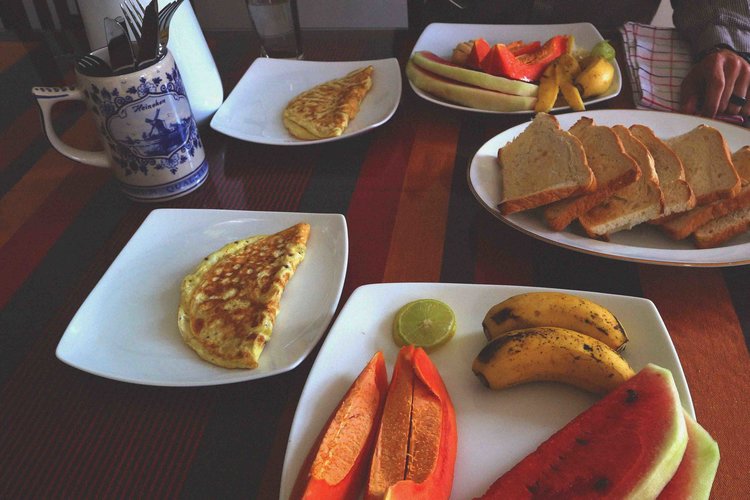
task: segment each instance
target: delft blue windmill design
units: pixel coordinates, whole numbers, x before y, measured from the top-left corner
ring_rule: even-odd
[[[164,119],[159,118],[161,108],[157,108],[156,112],[152,118],[145,118],[145,122],[152,126],[148,132],[142,132],[142,139],[136,141],[136,147],[142,156],[157,156],[162,155],[166,152],[173,152],[178,149],[185,143],[189,130],[184,124],[178,121],[167,125]]]

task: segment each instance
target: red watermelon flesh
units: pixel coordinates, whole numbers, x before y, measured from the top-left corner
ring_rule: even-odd
[[[649,365],[574,419],[492,484],[482,499],[603,498],[655,498],[673,476],[683,456],[687,443],[687,434],[683,412],[671,372],[655,365]]]
[[[695,500],[708,499],[718,466],[720,457],[718,445],[708,432],[687,414],[684,414],[688,436],[688,444],[680,465],[675,474],[659,496],[659,500],[681,500],[688,499]]]

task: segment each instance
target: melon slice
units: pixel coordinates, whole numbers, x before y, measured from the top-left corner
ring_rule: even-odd
[[[673,477],[658,497],[659,500],[681,500],[685,499],[696,500],[709,499],[710,493],[718,466],[720,457],[718,445],[708,432],[687,414],[685,415],[688,437],[688,442],[686,450],[679,467]]]
[[[615,389],[544,442],[533,452],[493,483],[482,499],[565,498],[656,498],[677,470],[687,445],[687,434],[685,420],[671,372],[655,365],[648,365],[632,378]]]

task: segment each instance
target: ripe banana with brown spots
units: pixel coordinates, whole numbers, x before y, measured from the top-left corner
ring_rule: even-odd
[[[501,389],[525,383],[539,381],[549,381],[565,383],[598,394],[605,394],[633,376],[634,372],[628,363],[616,352],[605,344],[584,334],[558,327],[535,327],[510,332],[489,342],[480,352],[473,362],[472,369],[483,384],[493,389]]]
[[[616,316],[603,306],[582,297],[560,292],[534,292],[513,296],[489,309],[482,323],[487,340],[491,340],[518,329],[545,326],[565,328],[585,334],[604,343],[614,350],[620,350],[628,340],[625,331]]]

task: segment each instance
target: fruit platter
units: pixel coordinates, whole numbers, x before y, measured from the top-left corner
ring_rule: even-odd
[[[433,23],[426,28],[415,45],[405,73],[414,92],[424,99],[439,105],[460,110],[485,113],[511,114],[568,110],[582,111],[589,105],[614,97],[620,93],[622,76],[611,46],[592,25],[585,23],[550,25],[481,25]]]
[[[530,476],[524,459],[537,449],[564,447],[570,421],[596,422],[604,410],[610,420],[605,434],[623,437],[628,431],[619,428],[618,403],[607,402],[610,394],[621,393],[630,412],[630,400],[664,401],[663,414],[641,414],[657,432],[653,436],[654,451],[668,462],[681,462],[694,416],[691,399],[679,361],[667,331],[654,305],[646,299],[585,292],[510,286],[421,283],[393,283],[362,286],[353,293],[332,328],[309,375],[292,424],[282,477],[281,498],[299,498],[303,491],[329,498],[349,487],[347,497],[376,497],[390,488],[392,494],[410,499],[416,482],[436,498],[494,497],[498,487],[494,483],[511,471],[527,482]],[[539,369],[560,353],[569,354],[577,341],[566,328],[554,327],[559,339],[547,338],[547,349],[524,340],[520,358],[492,347],[495,342],[502,342],[504,333],[516,338],[518,329],[537,316],[533,304],[539,304],[542,321],[586,330],[583,313],[603,318],[598,326],[608,334],[612,348],[600,342],[606,359],[621,358],[620,364],[599,369],[580,360],[583,376],[576,378],[573,357],[551,374]],[[404,411],[415,419],[427,418],[419,429],[432,429],[420,435],[408,432],[408,448],[440,450],[432,470],[415,458],[412,466],[422,478],[414,481],[400,481],[384,486],[389,464],[382,461],[382,455],[392,456],[403,436],[395,430],[398,418]],[[455,318],[443,315],[443,307],[434,319],[452,335],[438,334],[426,348],[402,345],[409,304],[424,305],[425,300],[438,301],[455,312]],[[676,463],[666,472],[647,466],[638,482],[663,486],[674,476]],[[397,403],[411,407],[394,412],[391,393],[403,393],[404,378],[413,381],[413,401]],[[624,378],[606,397],[600,387],[588,383],[606,380],[612,373]],[[354,428],[343,425],[348,408],[356,410],[352,415],[370,414],[371,418],[358,421]],[[490,365],[499,355],[511,370],[503,375],[503,369]],[[535,327],[523,330],[530,337],[544,338],[546,333]],[[489,326],[487,318],[515,317],[510,323],[501,321]],[[353,479],[354,468],[363,469],[360,484]],[[430,425],[432,414],[437,414],[440,425]],[[715,443],[704,435],[695,443]],[[599,344],[591,337],[581,347]],[[377,411],[377,402],[385,399],[385,407]],[[712,480],[715,467],[706,469]],[[512,381],[512,372],[524,374]],[[524,368],[524,359],[534,362]]]

